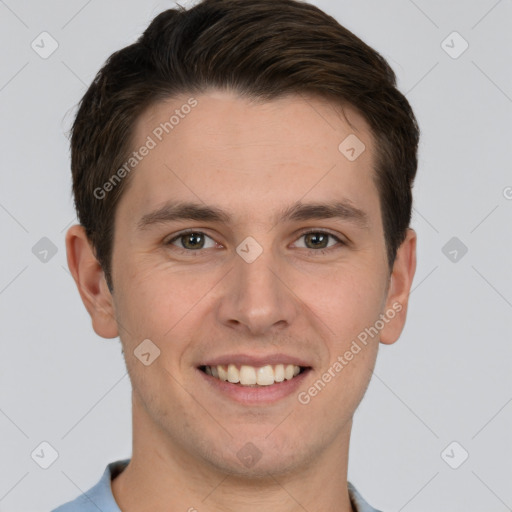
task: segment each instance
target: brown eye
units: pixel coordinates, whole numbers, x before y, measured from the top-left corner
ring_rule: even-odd
[[[203,248],[204,244],[204,236],[200,233],[188,233],[180,237],[183,247],[187,249],[198,249]]]
[[[302,234],[299,239],[304,239],[305,246],[298,246],[313,251],[318,251],[334,249],[336,245],[345,245],[345,243],[337,237],[330,233],[322,231],[310,231]],[[335,243],[330,243],[331,238]]]
[[[191,251],[214,247],[216,243],[210,237],[201,232],[197,231],[189,231],[191,232],[182,233],[173,238],[166,243],[166,245],[176,245],[180,249]],[[206,246],[207,239],[211,240],[211,243],[209,247]]]
[[[308,233],[304,235],[306,243],[306,245],[311,244],[311,248],[315,249],[318,248],[323,249],[327,247],[328,240],[330,236],[324,233],[321,232],[317,233]]]

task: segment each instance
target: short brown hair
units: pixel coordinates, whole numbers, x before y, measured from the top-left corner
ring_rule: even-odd
[[[395,74],[383,57],[335,20],[313,5],[295,0],[204,0],[187,10],[181,6],[163,12],[154,19],[137,42],[112,54],[98,73],[81,101],[72,129],[71,144],[71,163],[75,204],[79,220],[84,227],[111,289],[111,259],[116,206],[131,176],[126,177],[103,198],[98,199],[96,190],[104,184],[123,163],[130,152],[135,124],[143,111],[156,102],[181,94],[201,93],[210,88],[230,89],[244,96],[264,101],[290,94],[312,93],[329,99],[341,105],[350,104],[360,112],[371,128],[376,152],[374,178],[378,189],[389,267],[391,271],[399,245],[404,241],[411,217],[413,184],[416,173],[419,130],[414,114],[406,98],[397,90]]]

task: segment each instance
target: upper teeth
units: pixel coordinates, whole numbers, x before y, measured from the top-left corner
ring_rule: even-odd
[[[206,366],[205,371],[207,374],[224,381],[228,381],[232,383],[239,383],[246,386],[257,385],[271,385],[277,382],[281,382],[285,380],[289,380],[300,373],[300,367],[292,364],[284,365],[285,364],[269,365],[261,367],[255,367],[242,364],[239,370],[235,364],[229,364],[227,367],[219,365],[215,366]]]

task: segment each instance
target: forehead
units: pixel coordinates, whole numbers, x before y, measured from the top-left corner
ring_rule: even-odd
[[[242,96],[232,91],[212,89],[200,95],[182,95],[155,103],[148,108],[137,120],[134,135],[134,142],[141,141],[149,134],[153,134],[159,143],[164,139],[172,139],[180,143],[189,143],[189,148],[199,146],[211,149],[230,148],[236,150],[238,144],[253,145],[262,143],[271,145],[285,144],[289,146],[322,146],[331,150],[338,150],[339,137],[351,134],[366,140],[371,145],[372,136],[366,120],[355,108],[348,104],[341,105],[331,100],[308,94],[290,94],[270,100],[261,100]],[[255,132],[254,127],[262,128]]]
[[[130,209],[144,214],[171,199],[193,201],[223,207],[238,217],[271,214],[274,207],[309,200],[313,201],[346,199],[361,209],[367,210],[370,216],[379,215],[378,196],[373,179],[373,142],[371,132],[364,118],[350,105],[340,106],[331,101],[312,96],[292,95],[264,102],[244,98],[232,92],[212,90],[196,96],[183,95],[157,103],[143,113],[137,122],[133,140],[135,150],[147,144],[153,147],[137,165],[125,194],[130,196]]]

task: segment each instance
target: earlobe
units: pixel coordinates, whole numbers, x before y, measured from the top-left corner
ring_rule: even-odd
[[[103,271],[95,256],[93,249],[82,225],[73,225],[66,234],[66,244],[68,267],[74,279],[83,302],[91,318],[94,331],[103,338],[114,338],[118,336],[118,332],[112,296],[108,288]]]
[[[408,228],[405,240],[398,249],[391,276],[386,301],[385,311],[383,312],[386,317],[385,325],[381,331],[380,336],[381,343],[387,344],[391,344],[397,341],[404,327],[407,313],[409,295],[416,268],[416,247],[417,237],[416,233],[413,229]]]

